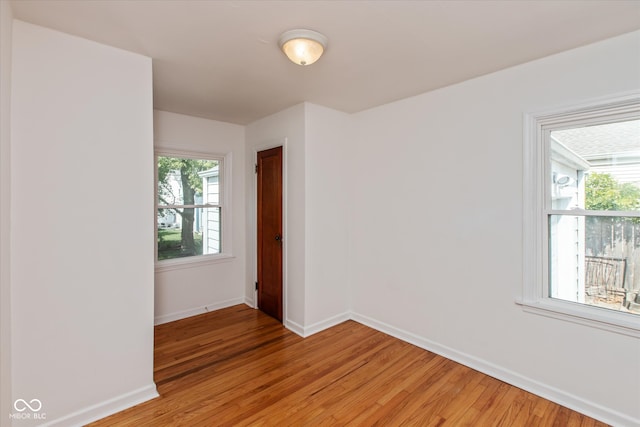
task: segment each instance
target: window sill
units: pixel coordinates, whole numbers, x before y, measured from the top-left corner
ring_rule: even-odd
[[[640,318],[632,314],[621,312],[559,300],[547,299],[548,300],[528,301],[517,301],[516,303],[522,306],[523,310],[526,312],[566,321],[621,334],[636,338],[640,338]]]
[[[195,256],[187,258],[183,258],[168,260],[156,261],[155,266],[155,272],[157,273],[167,271],[204,266],[227,262],[229,262],[236,257],[231,254],[226,254],[207,255]]]

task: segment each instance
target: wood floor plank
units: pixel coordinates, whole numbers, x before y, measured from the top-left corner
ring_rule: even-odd
[[[160,397],[95,422],[91,426],[126,426],[147,427],[170,426],[207,427],[216,426],[510,426],[606,426],[597,421],[439,356],[352,321],[348,321],[305,339],[286,330],[280,323],[258,311],[241,305],[157,326],[155,330],[154,374]]]

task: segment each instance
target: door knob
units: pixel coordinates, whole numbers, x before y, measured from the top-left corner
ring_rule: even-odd
[[[278,233],[275,237],[275,240],[279,242],[281,242],[282,238],[283,237],[279,234]]]

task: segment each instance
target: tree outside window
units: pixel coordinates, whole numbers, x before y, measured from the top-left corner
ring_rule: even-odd
[[[158,244],[157,259],[162,260],[220,253],[221,232],[220,179],[221,159],[208,159],[166,156],[159,155],[157,159],[157,228]]]

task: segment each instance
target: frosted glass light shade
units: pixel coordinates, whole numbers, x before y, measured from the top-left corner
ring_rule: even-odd
[[[309,30],[299,29],[288,31],[282,34],[279,40],[279,46],[288,58],[293,62],[301,66],[311,65],[319,59],[323,53],[328,39],[323,35],[317,32]]]

